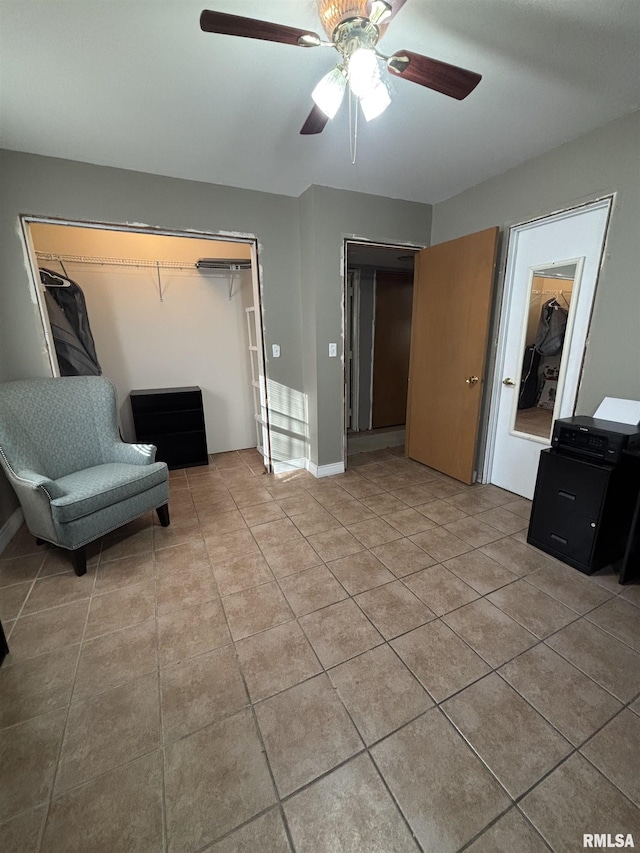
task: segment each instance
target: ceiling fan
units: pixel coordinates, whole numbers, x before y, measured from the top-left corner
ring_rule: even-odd
[[[391,101],[388,87],[380,72],[381,66],[397,76],[459,100],[470,94],[480,81],[480,74],[406,50],[400,50],[390,56],[383,55],[376,48],[390,21],[408,0],[317,0],[322,25],[330,41],[323,40],[314,32],[250,18],[206,10],[201,13],[200,26],[203,31],[269,41],[303,47],[334,47],[340,55],[338,65],[321,80],[312,93],[314,106],[299,133],[306,135],[320,133],[337,112],[348,88],[357,99],[366,119],[370,120],[381,114]]]

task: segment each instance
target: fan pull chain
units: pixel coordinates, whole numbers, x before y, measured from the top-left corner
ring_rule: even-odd
[[[352,165],[356,165],[357,149],[358,121],[358,104],[355,95],[351,92],[349,92],[349,126],[351,159]]]

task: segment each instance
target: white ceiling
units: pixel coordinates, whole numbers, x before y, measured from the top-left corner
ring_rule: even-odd
[[[0,147],[147,172],[298,196],[312,183],[433,204],[639,107],[640,95],[640,0],[409,0],[392,23],[379,48],[389,54],[405,48],[482,73],[482,83],[462,103],[403,80],[393,79],[394,99],[387,112],[369,124],[360,121],[356,166],[351,163],[346,105],[320,136],[302,137],[298,132],[312,105],[309,92],[336,61],[334,49],[308,49],[200,32],[199,15],[204,7],[322,32],[313,0],[0,0]]]

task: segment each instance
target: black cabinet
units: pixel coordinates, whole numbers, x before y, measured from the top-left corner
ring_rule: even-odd
[[[623,464],[610,466],[559,453],[551,449],[541,452],[527,542],[585,573],[590,574],[605,566],[621,559],[625,553],[638,486],[631,466]]]
[[[137,442],[154,444],[157,448],[156,460],[166,462],[170,468],[181,468],[208,464],[207,447],[201,389],[196,386],[190,387],[141,390],[131,390],[130,397]]]
[[[631,525],[623,561],[621,566],[619,582],[622,584],[640,577],[640,447],[624,453],[623,457],[625,464],[629,465],[631,470],[635,472],[636,481],[638,485],[632,516]]]
[[[9,652],[9,648],[7,642],[1,622],[0,623],[0,667],[4,659]]]

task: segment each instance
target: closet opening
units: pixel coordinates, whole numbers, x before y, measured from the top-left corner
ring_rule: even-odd
[[[345,275],[345,466],[359,453],[392,448],[396,453],[404,451],[413,293],[414,259],[418,247],[372,243],[363,241],[345,240],[344,251]]]
[[[257,448],[256,463],[271,471],[271,461],[257,242],[251,235],[230,238],[201,233],[25,216],[20,218],[52,376],[100,373],[111,379],[117,390],[121,433],[125,442],[148,441],[158,445],[158,457],[175,469],[208,463],[208,455]]]

